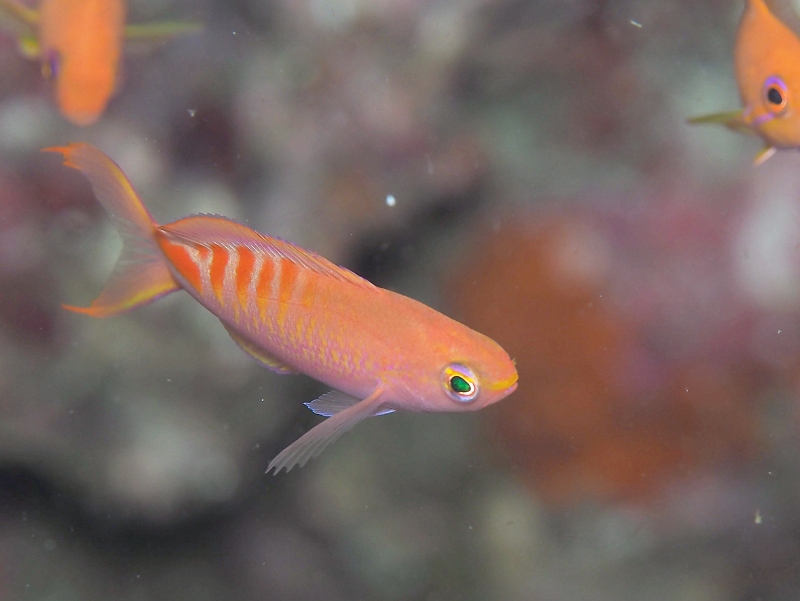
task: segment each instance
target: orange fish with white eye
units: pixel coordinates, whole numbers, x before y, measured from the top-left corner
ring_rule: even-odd
[[[166,38],[178,33],[199,30],[199,25],[191,23],[157,23],[144,25],[126,26],[126,0],[42,0],[38,11],[28,7],[17,0],[0,0],[0,9],[25,29],[20,36],[20,48],[25,55],[40,60],[44,75],[54,83],[57,103],[63,115],[77,125],[88,125],[94,123],[104,111],[116,88],[123,44],[126,39],[153,39]]]
[[[800,148],[800,57],[800,19],[788,0],[746,0],[746,5],[737,32],[734,55],[737,82],[744,107],[740,110],[703,116],[690,119],[689,123],[719,123],[731,129],[760,136],[766,144],[753,161],[759,165],[773,155],[777,149]]]

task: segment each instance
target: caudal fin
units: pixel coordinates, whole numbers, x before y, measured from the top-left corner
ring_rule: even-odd
[[[64,147],[45,148],[42,152],[55,152],[63,155],[65,165],[80,171],[88,178],[97,198],[108,213],[123,242],[123,248],[113,271],[101,294],[87,308],[63,305],[66,309],[96,317],[104,317],[121,313],[150,302],[179,288],[169,271],[167,264],[154,238],[155,223],[122,171],[113,161],[99,150],[88,144],[75,144]]]

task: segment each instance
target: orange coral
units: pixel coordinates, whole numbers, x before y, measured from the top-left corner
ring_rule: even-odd
[[[673,479],[750,456],[755,448],[755,427],[748,399],[754,383],[752,371],[731,365],[664,359],[644,346],[636,326],[616,313],[605,292],[607,275],[614,267],[609,245],[599,229],[578,220],[552,219],[503,227],[482,245],[480,254],[467,259],[473,278],[455,281],[454,301],[460,319],[499,341],[516,360],[521,382],[518,391],[492,411],[493,425],[514,466],[527,475],[541,497],[555,506],[589,500],[644,500],[664,489]]]

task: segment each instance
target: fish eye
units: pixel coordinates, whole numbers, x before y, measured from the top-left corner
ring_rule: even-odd
[[[788,107],[788,89],[782,79],[776,76],[768,77],[764,84],[764,98],[767,109],[775,115],[781,115]]]
[[[473,372],[468,368],[459,364],[452,364],[443,369],[443,382],[445,391],[451,399],[461,403],[468,403],[474,400],[478,394],[477,380]]]

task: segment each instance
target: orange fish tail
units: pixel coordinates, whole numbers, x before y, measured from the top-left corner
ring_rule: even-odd
[[[123,247],[115,267],[101,294],[88,307],[62,306],[66,309],[96,317],[105,317],[125,312],[150,302],[179,288],[169,270],[167,263],[154,238],[156,225],[120,168],[100,151],[87,144],[74,144],[66,147],[47,148],[42,151],[60,153],[64,158],[64,164],[81,172],[88,178],[97,198],[108,213],[123,242]]]

